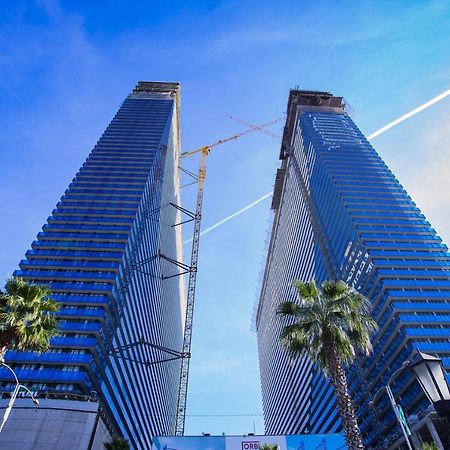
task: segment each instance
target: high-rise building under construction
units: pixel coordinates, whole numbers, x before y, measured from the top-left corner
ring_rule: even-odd
[[[184,291],[182,269],[175,263],[182,260],[181,228],[175,225],[181,222],[178,170],[179,146],[179,116],[180,88],[178,83],[140,82],[125,100],[53,211],[14,275],[32,282],[48,284],[62,309],[58,312],[60,335],[52,340],[50,350],[44,354],[11,351],[7,352],[7,362],[13,368],[21,383],[40,395],[42,405],[62,411],[45,433],[30,422],[17,432],[19,408],[15,407],[2,435],[3,439],[8,439],[8,430],[16,431],[10,442],[16,445],[32,431],[37,444],[46,438],[48,448],[93,448],[95,429],[90,430],[89,447],[78,444],[79,435],[88,433],[84,428],[67,441],[77,419],[66,425],[60,441],[52,447],[49,439],[58,420],[69,419],[68,411],[80,411],[77,400],[87,400],[91,403],[99,402],[102,422],[106,424],[110,434],[121,433],[137,449],[150,449],[152,435],[174,434],[180,367],[180,361],[157,362],[168,358],[163,349],[181,350],[184,309]],[[13,389],[14,383],[7,368],[0,368],[0,378],[4,392]]]
[[[397,180],[346,112],[343,99],[326,92],[292,90],[289,95],[287,120],[280,153],[281,165],[277,173],[272,204],[274,218],[256,320],[266,432],[270,434],[337,431],[341,428],[332,386],[305,356],[292,361],[278,340],[285,322],[275,314],[280,302],[298,299],[292,280],[308,281],[314,279],[319,283],[330,278],[342,279],[367,296],[373,307],[372,314],[380,329],[373,338],[373,355],[359,358],[348,370],[348,380],[358,413],[365,442],[370,445],[386,445],[383,436],[394,436],[397,423],[386,395],[376,399],[374,409],[369,404],[375,394],[387,381],[392,373],[411,357],[416,349],[442,357],[446,370],[450,372],[450,257],[446,247]],[[408,416],[425,409],[430,404],[408,370],[402,372],[392,388],[395,396]]]

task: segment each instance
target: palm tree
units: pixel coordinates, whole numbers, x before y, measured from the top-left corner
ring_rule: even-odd
[[[114,436],[111,442],[109,443],[105,443],[104,446],[105,450],[130,450],[130,446],[128,441],[122,437]]]
[[[279,449],[278,445],[272,445],[265,443],[260,448],[260,450],[279,450]]]
[[[424,443],[422,447],[422,450],[439,450],[438,446],[433,442],[434,443]]]
[[[20,278],[12,278],[5,284],[5,291],[0,293],[0,363],[4,361],[6,350],[15,349],[25,351],[31,351],[44,352],[48,350],[50,338],[57,334],[57,321],[53,313],[59,310],[59,304],[50,298],[51,291],[48,287],[29,283]]]
[[[306,283],[296,280],[294,284],[300,296],[300,303],[290,302],[282,303],[279,307],[277,313],[294,319],[293,323],[285,326],[281,335],[281,340],[292,356],[305,353],[316,363],[331,380],[334,388],[340,414],[349,450],[364,449],[352,401],[348,389],[344,366],[353,361],[358,350],[368,355],[372,349],[370,338],[370,334],[377,329],[377,325],[370,316],[370,304],[366,298],[342,281],[326,281],[318,288],[314,280]]]

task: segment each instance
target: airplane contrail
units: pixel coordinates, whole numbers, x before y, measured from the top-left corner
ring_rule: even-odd
[[[450,89],[440,94],[423,104],[409,112],[403,115],[374,132],[367,137],[368,141],[378,136],[393,127],[426,109],[445,98],[450,95]]]
[[[367,136],[367,139],[370,140],[382,134],[388,130],[424,110],[428,108],[447,97],[450,96],[450,89],[449,89],[407,113],[394,120]],[[255,206],[267,198],[271,196],[273,192],[271,191],[246,206],[209,227],[200,233],[202,235],[208,233],[251,208]],[[184,244],[191,242],[193,238],[184,241]]]
[[[211,226],[207,228],[200,233],[200,235],[203,235],[208,233],[230,220],[239,215],[263,201],[267,198],[271,196],[273,192],[271,191],[241,209],[232,214],[228,216]],[[186,244],[192,241],[192,238],[188,239],[182,243]]]

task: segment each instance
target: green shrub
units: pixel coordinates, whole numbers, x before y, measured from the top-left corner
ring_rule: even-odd
[[[422,447],[422,450],[439,450],[438,446],[433,442],[434,443],[424,443]]]

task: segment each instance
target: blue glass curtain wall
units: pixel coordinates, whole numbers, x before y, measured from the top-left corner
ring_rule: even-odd
[[[282,163],[286,171],[279,208],[276,212],[258,310],[257,324],[266,430],[268,434],[336,431],[341,427],[331,386],[318,370],[302,359],[294,363],[285,357],[285,352],[277,342],[282,324],[274,313],[279,302],[297,298],[292,286],[293,279],[322,281],[331,277],[343,279],[367,296],[373,305],[373,315],[381,328],[373,338],[374,352],[370,357],[360,357],[355,365],[348,370],[349,382],[360,417],[364,417],[361,426],[367,444],[375,442],[377,432],[368,403],[375,393],[417,348],[444,358],[446,369],[450,371],[447,358],[450,347],[450,258],[447,248],[392,173],[344,110],[301,106],[291,109],[292,139]],[[409,373],[392,388],[407,414],[417,413],[427,405],[424,395]],[[382,398],[377,405],[377,419],[386,434],[398,431],[386,398]],[[291,393],[299,391],[308,394],[306,399]]]
[[[177,173],[178,141],[177,88],[165,93],[148,91],[138,85],[137,90],[128,96],[78,172],[34,242],[14,274],[30,281],[49,285],[55,299],[62,305],[59,313],[60,335],[52,340],[50,352],[39,356],[33,353],[8,352],[7,357],[22,382],[39,393],[49,392],[91,394],[95,391],[111,421],[131,442],[134,448],[146,449],[151,446],[151,436],[169,434],[174,430],[179,371],[179,362],[152,365],[138,364],[128,359],[149,362],[161,359],[157,351],[139,346],[124,351],[119,348],[143,340],[174,349],[182,349],[182,300],[184,288],[181,280],[163,281],[160,274],[167,268],[157,255],[162,253],[176,260],[182,260],[180,229],[170,225],[179,222],[178,211],[169,204],[180,202]],[[0,368],[3,389],[12,389],[9,373]],[[178,267],[171,266],[172,273],[178,273]]]

